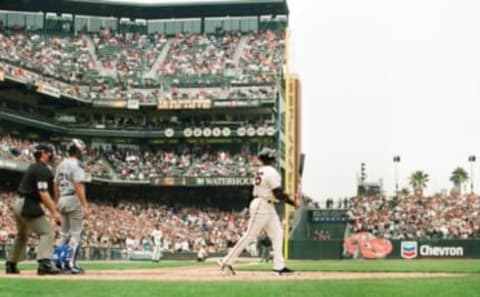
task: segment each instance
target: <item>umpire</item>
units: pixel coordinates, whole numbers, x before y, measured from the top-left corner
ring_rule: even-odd
[[[37,272],[39,275],[54,274],[61,272],[51,264],[50,258],[52,253],[54,242],[54,232],[52,227],[46,217],[41,205],[42,204],[47,208],[57,225],[61,225],[61,217],[52,199],[53,193],[53,175],[47,165],[53,161],[54,151],[51,145],[44,143],[35,145],[33,154],[35,158],[36,162],[30,165],[22,178],[18,190],[19,195],[14,203],[12,208],[17,228],[17,235],[13,246],[6,263],[6,274],[18,274],[17,262],[24,260],[26,247],[29,236],[31,232],[36,233],[39,237],[37,259],[39,264]]]

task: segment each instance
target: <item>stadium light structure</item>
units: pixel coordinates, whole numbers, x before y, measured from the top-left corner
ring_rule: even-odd
[[[366,171],[366,167],[365,169],[366,164],[363,162],[361,163],[360,180],[360,184],[363,185],[364,185],[365,182],[367,177]]]
[[[474,188],[473,181],[474,180],[473,175],[473,168],[474,164],[476,161],[476,157],[475,155],[471,155],[468,157],[468,161],[469,161],[471,166],[470,167],[470,182],[471,194],[475,193],[474,192]]]
[[[394,165],[395,169],[395,193],[398,198],[399,189],[398,180],[398,163],[399,163],[401,159],[399,155],[395,155],[393,158]]]

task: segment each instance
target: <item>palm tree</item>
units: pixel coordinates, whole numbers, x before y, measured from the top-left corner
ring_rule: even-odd
[[[465,169],[464,169],[461,167],[457,167],[452,173],[450,179],[450,181],[452,181],[454,185],[454,188],[458,191],[456,192],[461,193],[461,187],[469,178],[468,174]]]
[[[410,184],[413,188],[415,194],[421,196],[423,193],[423,189],[426,188],[429,178],[428,174],[427,174],[422,171],[418,170],[411,174],[410,179]]]
[[[400,193],[405,197],[409,197],[407,196],[411,193],[410,192],[409,188],[405,187],[403,187],[400,191]]]

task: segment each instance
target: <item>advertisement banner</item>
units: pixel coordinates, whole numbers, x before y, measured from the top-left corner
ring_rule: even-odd
[[[139,100],[134,99],[130,99],[129,101],[128,99],[127,105],[127,109],[139,109],[140,105]]]
[[[1,169],[5,169],[19,171],[23,171],[27,169],[30,164],[31,163],[26,162],[22,162],[13,160],[5,159],[1,158],[3,159],[0,159],[0,167]]]
[[[171,100],[158,100],[157,104],[157,108],[160,110],[183,109],[210,109],[212,106],[212,101],[208,99],[175,99]]]
[[[260,106],[260,101],[258,100],[229,100],[225,101],[214,101],[213,104],[214,107],[256,107]]]
[[[356,259],[383,259],[392,253],[393,249],[393,245],[391,241],[387,239],[383,238],[378,238],[370,233],[366,232],[359,232],[351,235],[345,239],[343,247],[344,249],[343,253],[344,257]]]
[[[254,179],[250,177],[207,177],[203,178],[197,178],[196,180],[196,184],[198,185],[213,186],[236,186],[253,185]]]
[[[461,258],[465,256],[466,247],[462,244],[469,241],[458,241],[454,240],[450,241],[445,240],[437,242],[415,241],[400,241],[400,254],[401,258],[407,259],[424,258],[426,257],[431,258]]]
[[[57,113],[55,117],[56,121],[64,123],[76,123],[76,116],[74,115],[58,114]]]
[[[96,107],[101,107],[120,108],[126,108],[127,106],[127,101],[125,100],[97,100],[93,101],[93,106]]]
[[[418,252],[417,242],[415,241],[402,241],[401,244],[400,252],[400,256],[405,259],[412,259],[417,257],[417,250]]]
[[[294,259],[395,259],[407,259],[401,256],[401,251],[402,241],[375,237],[370,235],[359,235],[360,242],[355,241],[355,236],[348,244],[348,240],[290,240],[291,249],[290,257]],[[453,239],[451,240],[424,240],[420,241],[410,240],[403,241],[405,246],[410,250],[411,254],[407,256],[409,260],[404,261],[415,261],[415,259],[480,259],[480,240],[476,239],[457,240]],[[392,246],[392,251],[388,252],[390,249],[388,241]]]
[[[298,136],[297,125],[298,123],[296,111],[297,107],[297,88],[296,79],[287,75],[286,85],[285,104],[285,153],[284,157],[285,163],[285,191],[290,197],[294,197],[297,193],[298,179]]]
[[[150,180],[150,182],[152,185],[171,186],[184,186],[186,182],[185,181],[185,177],[158,177]]]
[[[37,92],[47,95],[57,98],[60,98],[61,95],[60,90],[47,84],[43,82],[39,82],[37,85]]]
[[[373,236],[370,232],[360,232],[351,235],[344,240],[343,249],[343,257],[357,259],[381,259],[385,258],[392,259],[404,259],[408,260],[426,258],[450,259],[455,258],[480,258],[480,241],[478,240],[392,240]]]
[[[14,161],[4,160],[0,160],[0,168],[7,169],[16,169],[18,168],[18,164]]]
[[[151,185],[172,186],[190,186],[194,187],[217,186],[248,186],[253,185],[254,179],[250,177],[158,177],[150,180]]]

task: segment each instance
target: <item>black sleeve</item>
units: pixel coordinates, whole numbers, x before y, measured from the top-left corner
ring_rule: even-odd
[[[49,185],[53,179],[53,175],[49,168],[45,166],[44,167],[40,167],[36,172],[35,181],[35,186],[38,192],[39,191],[48,191],[49,189]]]
[[[295,206],[294,202],[293,202],[285,192],[282,191],[284,190],[280,187],[273,189],[272,191],[275,197],[280,201],[284,201],[284,202],[289,204],[293,206]]]

